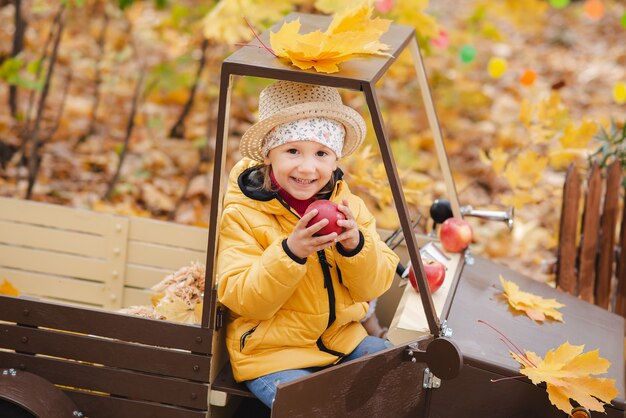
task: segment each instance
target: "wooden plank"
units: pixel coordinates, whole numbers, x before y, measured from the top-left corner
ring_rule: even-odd
[[[79,408],[84,415],[90,418],[156,418],[206,418],[207,414],[206,410],[195,410],[154,403],[133,400],[114,397],[103,394],[84,392],[68,389],[63,390],[74,402]]]
[[[328,368],[301,379],[279,385],[272,411],[272,418],[321,417],[423,417],[426,411],[425,404],[426,391],[422,386],[425,363],[412,363],[405,352],[407,347],[401,346],[349,362]]]
[[[599,228],[600,209],[602,186],[600,171],[598,165],[594,165],[589,176],[587,190],[583,220],[582,236],[580,245],[579,280],[579,294],[580,298],[590,303],[594,303],[594,291],[596,279],[596,269],[597,247]]]
[[[0,352],[0,364],[7,364],[12,361],[14,365],[21,365],[20,369],[33,373],[57,385],[100,392],[141,400],[199,409],[206,407],[208,394],[208,384],[201,383],[172,378],[141,373],[104,366],[39,356],[4,352]]]
[[[462,351],[465,364],[470,364],[470,359],[481,360],[490,371],[508,376],[519,376],[519,364],[510,357],[509,351],[496,332],[478,321],[482,319],[511,338],[517,347],[532,351],[542,356],[567,341],[575,345],[586,344],[586,351],[598,349],[601,356],[612,363],[605,377],[615,380],[615,385],[620,394],[614,401],[624,403],[625,384],[624,335],[625,319],[592,304],[586,303],[575,297],[485,258],[475,255],[474,265],[465,264],[447,321],[448,327],[454,330],[452,339]],[[517,284],[522,290],[547,299],[555,299],[566,306],[558,309],[564,316],[564,322],[548,320],[539,325],[523,314],[512,314],[506,301],[500,298],[502,288],[499,282],[500,276]],[[486,388],[494,384],[486,382]]]
[[[620,190],[621,176],[621,167],[619,161],[615,161],[607,168],[606,185],[606,189],[601,224],[601,238],[599,248],[600,248],[595,291],[595,303],[603,308],[608,309],[611,298],[611,283],[613,276],[613,272],[615,236],[615,231],[617,223],[618,209],[618,202]]]
[[[0,278],[9,280],[18,290],[21,295],[28,295],[49,298],[58,299],[75,303],[89,304],[95,306],[102,306],[104,295],[104,285],[100,283],[47,274],[32,272],[4,267],[0,267]]]
[[[104,254],[104,241],[102,237],[98,235],[76,232],[41,226],[35,226],[16,222],[4,221],[0,220],[0,243],[15,246],[27,247],[57,252],[73,254],[95,258],[102,258]]]
[[[125,287],[123,293],[123,307],[126,307],[142,305],[150,306],[152,304],[151,297],[156,293],[147,289],[141,289],[131,288]]]
[[[623,209],[620,230],[619,248],[620,250],[617,265],[617,285],[615,307],[615,313],[626,318],[626,188],[623,188],[622,206]]]
[[[101,220],[104,218],[115,219],[117,216],[87,210],[65,207],[57,205],[21,200],[13,198],[0,197],[0,219],[7,221],[19,222],[28,224],[48,226],[72,231],[76,231],[101,235],[105,233],[108,223]]]
[[[132,264],[144,265],[167,269],[169,269],[173,272],[185,266],[188,266],[193,261],[204,262],[206,257],[205,252],[196,251],[175,247],[170,247],[162,245],[133,241],[129,241],[128,247],[127,263]]]
[[[211,390],[224,392],[238,396],[249,397],[255,398],[255,395],[250,392],[244,383],[237,383],[234,378],[230,362],[226,362],[213,382],[211,386]]]
[[[124,283],[123,278],[126,265],[127,255],[127,248],[129,224],[128,218],[120,218],[109,225],[104,236],[105,242],[105,256],[107,260],[107,265],[103,270],[106,296],[103,301],[104,307],[110,309],[120,309],[122,305]]]
[[[211,354],[211,330],[197,326],[149,319],[92,309],[67,306],[46,302],[23,299],[0,295],[0,320],[10,322],[94,335],[118,339],[124,341],[188,350],[196,353]]]
[[[2,348],[18,351],[25,354],[38,354],[105,365],[117,368],[204,382],[209,382],[210,360],[209,356],[145,345],[135,344],[90,336],[22,326],[5,323],[0,323],[0,335],[2,335]]]
[[[205,253],[208,239],[208,230],[204,228],[183,225],[143,218],[134,217],[130,218],[129,240],[140,241],[189,249]]]
[[[167,269],[135,264],[127,264],[125,278],[124,282],[127,287],[133,287],[137,288],[148,289],[155,285],[165,278],[169,274],[173,273],[173,269],[167,268]]]
[[[106,271],[105,270],[106,262],[101,259],[84,257],[41,250],[14,247],[3,244],[0,244],[0,266],[7,268],[11,268],[43,273],[47,273],[62,276],[67,276],[101,282],[105,280]]]
[[[559,234],[559,244],[557,262],[556,283],[559,288],[573,295],[578,295],[578,286],[576,272],[576,256],[578,228],[578,219],[580,196],[580,186],[578,170],[574,164],[571,164],[567,171],[563,191],[561,215]]]

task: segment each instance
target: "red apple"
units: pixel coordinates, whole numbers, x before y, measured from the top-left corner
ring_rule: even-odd
[[[327,235],[335,231],[338,235],[342,232],[343,228],[337,225],[337,220],[344,220],[346,219],[344,214],[338,210],[338,206],[334,202],[327,200],[316,200],[307,207],[305,214],[314,209],[319,211],[307,225],[307,228],[324,219],[328,219],[328,224],[315,234],[316,236]]]
[[[431,294],[437,291],[443,283],[445,278],[445,268],[443,264],[435,260],[429,259],[422,259],[422,263]],[[413,266],[411,266],[409,270],[409,280],[414,289],[418,292],[419,291]]]
[[[473,237],[473,231],[471,225],[465,220],[458,218],[449,218],[441,224],[440,235],[440,241],[445,250],[451,252],[460,252],[467,248],[471,242]]]

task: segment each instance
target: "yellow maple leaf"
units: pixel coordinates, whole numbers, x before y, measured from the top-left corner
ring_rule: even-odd
[[[508,301],[511,307],[517,310],[525,312],[528,317],[538,322],[543,322],[547,316],[553,318],[554,320],[563,322],[562,313],[556,309],[566,306],[553,299],[546,299],[528,292],[521,291],[518,285],[512,282],[506,280],[500,275],[500,281],[504,290],[504,294]]]
[[[548,151],[548,156],[551,167],[558,170],[566,170],[570,163],[575,162],[581,162],[585,161],[586,155],[586,149],[578,149],[568,148],[566,149],[557,149]]]
[[[387,31],[391,21],[379,18],[371,19],[372,8],[364,4],[356,8],[347,9],[343,12],[336,14],[326,31],[322,32],[318,30],[305,34],[299,34],[301,26],[299,19],[283,24],[278,32],[270,32],[270,42],[272,49],[277,56],[289,59],[293,65],[301,69],[307,69],[314,68],[317,72],[331,73],[339,71],[338,64],[352,58],[357,54],[389,55],[384,51],[389,50],[389,46],[379,41],[380,36]]]
[[[578,127],[577,127],[570,121],[566,126],[560,141],[563,147],[580,149],[585,148],[598,129],[596,123],[588,119],[584,119]]]
[[[18,290],[12,283],[5,279],[3,279],[2,283],[0,286],[0,294],[11,296],[16,296],[20,295]]]
[[[404,25],[409,25],[415,27],[417,33],[428,39],[435,38],[439,35],[440,29],[439,25],[434,17],[425,12],[429,5],[429,0],[396,0],[392,9],[389,15],[396,23]]]
[[[158,303],[155,307],[155,311],[164,316],[167,320],[191,324],[197,324],[201,322],[201,317],[202,307],[201,302],[196,304],[188,304],[181,298],[175,295],[171,294],[160,299]]]
[[[244,18],[244,17],[254,26],[264,27],[267,22],[274,22],[280,19],[302,0],[219,0],[203,19],[202,23],[203,33],[206,38],[219,43],[232,44],[249,40],[254,37]]]
[[[489,155],[483,150],[479,150],[479,157],[481,161],[486,164],[491,166],[494,172],[498,176],[502,174],[506,165],[509,155],[501,147],[497,147],[489,150]]]
[[[490,2],[489,5],[492,12],[497,15],[507,18],[519,29],[529,30],[538,28],[542,23],[549,7],[548,3],[542,0],[505,0],[497,2]]]
[[[523,355],[510,352],[511,356],[521,364],[520,372],[529,378],[536,386],[545,381],[550,402],[558,408],[568,414],[572,411],[571,399],[588,410],[604,412],[604,404],[610,403],[619,393],[614,384],[614,379],[591,377],[592,376],[606,373],[611,363],[607,360],[600,357],[598,350],[583,353],[584,345],[576,346],[566,342],[554,350],[550,350],[543,359],[533,352],[528,351]]]

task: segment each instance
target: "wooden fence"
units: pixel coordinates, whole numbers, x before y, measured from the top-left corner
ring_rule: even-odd
[[[558,287],[586,301],[597,305],[626,317],[626,205],[624,205],[624,191],[621,181],[622,173],[618,160],[604,170],[597,165],[593,167],[582,192],[578,170],[572,165],[568,170],[564,186],[557,263],[557,283]],[[579,216],[581,200],[583,208],[582,216]],[[621,206],[621,224],[618,228]],[[581,199],[583,192],[585,197]]]

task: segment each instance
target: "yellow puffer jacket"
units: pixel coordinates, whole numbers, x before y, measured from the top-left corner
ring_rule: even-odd
[[[226,340],[235,379],[239,382],[282,370],[331,365],[355,349],[367,334],[360,321],[366,314],[368,301],[378,297],[388,289],[392,281],[399,258],[382,242],[376,231],[375,220],[361,199],[351,193],[344,181],[338,180],[330,199],[338,203],[346,197],[362,234],[360,251],[351,256],[342,255],[335,246],[309,256],[304,264],[297,262],[284,251],[283,241],[289,236],[299,219],[297,213],[282,203],[277,194],[246,187],[249,174],[259,163],[244,158],[231,171],[222,215],[217,266],[218,300],[230,310]]]

